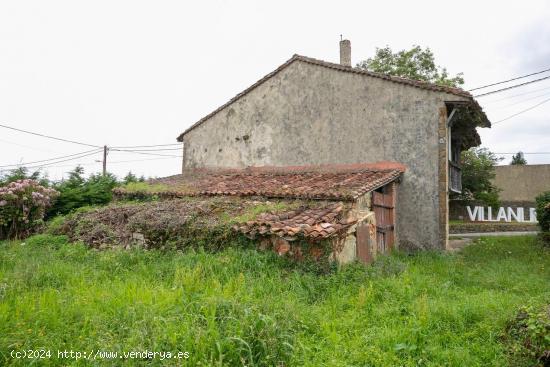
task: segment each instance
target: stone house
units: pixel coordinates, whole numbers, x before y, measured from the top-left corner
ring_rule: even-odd
[[[473,96],[464,90],[370,72],[352,67],[350,42],[344,39],[340,44],[340,64],[332,63],[298,55],[292,58],[214,111],[198,121],[177,137],[183,144],[182,172],[193,168],[208,167],[286,166],[332,164],[369,163],[384,161],[398,162],[406,166],[397,195],[396,219],[397,243],[406,249],[446,248],[448,236],[448,205],[449,191],[461,191],[460,151],[479,145],[480,139],[475,127],[490,127],[490,123]]]

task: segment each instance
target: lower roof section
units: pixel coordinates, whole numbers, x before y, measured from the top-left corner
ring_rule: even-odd
[[[306,199],[313,200],[335,200],[352,201],[364,194],[374,190],[398,179],[405,172],[405,166],[395,162],[380,162],[376,163],[343,164],[337,165],[266,167],[250,167],[242,169],[222,169],[218,168],[202,169],[191,169],[183,174],[149,181],[149,194],[164,197],[208,196],[220,195],[225,196],[258,196],[268,198]],[[131,188],[115,189],[115,194],[122,196],[132,196]]]

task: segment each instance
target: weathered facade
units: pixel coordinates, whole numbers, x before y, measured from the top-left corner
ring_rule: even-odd
[[[479,144],[479,137],[475,131],[475,125],[490,125],[469,93],[456,89],[366,72],[346,66],[348,56],[344,54],[344,64],[334,64],[296,55],[279,68],[182,133],[178,139],[184,142],[183,170],[199,167],[226,167],[306,165],[388,161],[395,161],[408,166],[398,192],[397,225],[400,246],[411,248],[446,248],[447,234],[449,176],[459,174],[459,169],[448,165],[456,151]],[[453,116],[455,127],[450,127]]]

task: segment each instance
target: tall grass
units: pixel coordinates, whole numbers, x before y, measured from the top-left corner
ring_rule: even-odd
[[[125,250],[93,251],[79,244],[69,244],[64,236],[39,235],[21,242],[0,243],[0,365],[27,365],[33,361],[10,358],[10,350],[46,348],[52,350],[91,351],[188,351],[188,360],[143,359],[80,361],[58,359],[56,354],[50,358],[37,361],[40,365],[120,365],[262,366],[506,366],[507,358],[500,337],[506,321],[515,314],[517,308],[533,297],[550,298],[550,254],[539,248],[532,237],[517,237],[484,239],[457,254],[423,253],[414,256],[398,255],[382,258],[371,267],[354,264],[323,276],[296,267],[270,253],[229,249],[220,253]]]

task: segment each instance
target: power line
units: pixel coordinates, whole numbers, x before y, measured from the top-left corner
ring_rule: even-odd
[[[60,154],[62,153],[54,151],[42,149],[40,149],[32,146],[16,143],[0,139],[0,142],[13,145],[22,147],[37,151],[51,153],[55,153]]]
[[[537,104],[519,112],[511,115],[505,118],[492,123],[492,125],[494,125],[502,122],[512,118],[521,114],[529,111],[533,109],[550,101],[550,98],[547,99]]]
[[[21,132],[33,135],[51,139],[65,142],[70,143],[86,146],[97,148],[101,148],[100,146],[94,145],[89,144],[71,140],[60,138],[55,137],[38,133],[33,132],[1,124],[0,123],[0,127],[1,127]]]
[[[497,93],[508,90],[527,85],[548,79],[550,79],[550,75],[545,77],[541,78],[515,85],[496,90],[481,94],[475,95],[476,98],[485,96]]]
[[[178,158],[183,158],[183,156],[177,156],[173,157],[169,157],[157,158],[141,159],[131,160],[115,161],[111,161],[108,163],[121,163],[138,162],[147,161],[160,160],[164,160]]]
[[[519,151],[514,153],[512,152],[505,152],[493,153],[495,154],[510,155],[514,155],[518,153],[526,154],[531,155],[550,155],[550,152],[525,152]]]
[[[54,161],[61,159],[72,157],[74,157],[73,159],[79,159],[81,155],[82,157],[87,156],[86,153],[91,153],[89,154],[95,153],[101,151],[98,149],[93,149],[95,150],[91,150],[73,154],[56,157],[48,159],[41,160],[29,162],[25,162],[16,164],[11,164],[0,166],[0,168],[14,167],[21,166],[26,166],[30,164],[32,165],[33,164],[45,162]],[[79,157],[75,157],[76,156],[80,156]]]
[[[95,154],[99,153],[101,151],[97,150],[87,154],[79,156],[80,157],[75,157],[63,160],[60,160],[55,162],[45,163],[41,165],[29,166],[24,166],[27,168],[38,168],[47,167],[58,163],[62,163],[68,161],[79,159]]]
[[[162,149],[130,149],[132,150],[126,149],[116,149],[117,151],[121,151],[140,152],[147,152],[166,151],[179,151],[182,149],[180,148],[164,148]]]
[[[114,161],[110,161],[107,163],[112,164],[128,163],[135,162],[152,161],[161,160],[165,160],[178,158],[180,159],[184,157],[182,156],[179,156],[175,157],[168,157],[156,158],[142,159],[130,160]],[[85,163],[78,162],[76,165],[87,166],[100,164],[103,162],[101,161],[94,161],[92,162],[83,162]],[[57,166],[57,165],[53,166],[49,165],[48,168],[58,168],[75,167],[75,165],[76,164],[70,164],[68,165],[61,165]]]
[[[490,84],[478,87],[469,90],[467,91],[472,91],[486,88],[492,86],[503,84],[512,81],[522,79],[527,77],[544,73],[550,71],[550,68],[541,71],[525,75],[517,77],[503,81]]]
[[[484,104],[490,104],[513,98],[530,94],[535,93],[541,91],[549,90],[550,88],[550,87],[546,87],[544,88],[538,89],[518,94],[512,95],[513,96],[508,96],[495,100],[484,102]]]
[[[526,102],[539,98],[544,97],[546,97],[550,95],[549,93],[546,93],[542,94],[528,98],[521,100],[515,102],[504,106],[498,108],[506,108],[510,107]]]
[[[83,162],[85,163],[78,162],[75,164],[57,165],[51,166],[47,166],[47,168],[63,168],[70,167],[83,166],[87,166],[100,164],[103,162],[99,161],[96,161],[92,162]],[[39,166],[37,167],[41,167],[43,166]]]
[[[150,145],[146,145],[128,146],[114,146],[111,148],[122,148],[120,149],[129,148],[142,148],[157,147],[172,146],[181,145],[184,143],[173,143],[171,144],[164,144]]]
[[[128,163],[137,162],[152,161],[172,159],[179,158],[179,159],[183,158],[183,156],[179,156],[177,157],[152,158],[140,159],[133,159],[121,161],[109,161],[109,164]],[[79,166],[90,166],[100,164],[103,162],[101,161],[96,161],[92,162],[85,162],[83,163],[79,162],[75,165],[76,164],[66,164],[58,166],[53,166],[49,165],[46,167],[51,168],[63,168]],[[42,166],[35,166],[38,167],[44,167]],[[58,162],[55,162],[51,164],[54,164]],[[34,168],[32,167],[26,167],[29,168]]]
[[[124,150],[114,149],[110,149],[110,150],[119,152],[130,153],[145,155],[161,156],[166,157],[179,157],[175,155],[171,155],[152,153],[144,152],[132,150]]]
[[[76,144],[97,148],[102,148],[101,146],[84,143],[72,140],[65,139],[34,132],[13,127],[8,125],[0,124],[0,127],[2,127],[13,130],[33,135],[50,139]],[[114,146],[109,148],[120,148],[122,149],[129,148],[145,148],[160,147],[181,146],[182,143],[173,143],[169,144],[144,145],[128,146]],[[182,148],[172,148],[174,149],[157,149],[159,150],[178,150]],[[142,151],[144,152],[150,150],[148,149]],[[156,149],[152,149],[149,151],[155,151]],[[132,149],[127,151],[133,151]],[[115,150],[119,149],[112,149]]]
[[[103,173],[106,174],[107,154],[110,150],[114,151],[137,154],[163,157],[170,158],[182,158],[180,155],[174,155],[153,153],[151,152],[166,151],[177,151],[181,150],[181,143],[146,145],[124,146],[118,146],[110,148],[105,145],[103,147],[77,141],[61,138],[21,129],[6,125],[0,123],[0,127],[49,139],[96,148],[100,148],[100,150],[96,149],[89,151],[42,160],[2,166],[0,168],[24,166],[28,168],[32,168],[53,167],[55,164],[67,161],[79,159],[96,153],[103,149]],[[157,149],[125,149],[127,148],[159,148]],[[178,148],[161,148],[164,147],[173,147],[178,145]],[[39,165],[33,166],[33,164],[44,163]],[[112,163],[119,163],[117,162],[109,162]],[[133,160],[137,161],[141,160]]]

